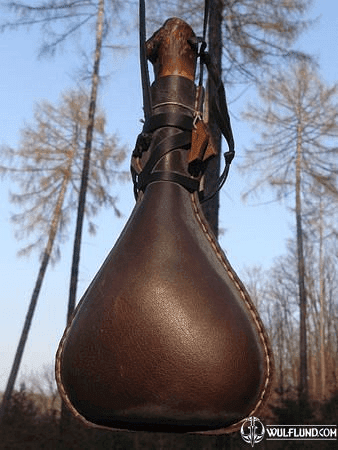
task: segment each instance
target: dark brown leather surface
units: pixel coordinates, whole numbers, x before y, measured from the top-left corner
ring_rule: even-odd
[[[256,413],[266,395],[271,379],[272,357],[262,324],[244,288],[233,271],[208,226],[201,210],[197,192],[191,193],[176,182],[156,181],[150,183],[140,195],[130,218],[117,242],[80,302],[73,320],[62,338],[56,360],[56,377],[62,398],[73,414],[89,424],[117,429],[189,432],[222,433],[239,427],[242,419]],[[195,93],[193,82],[187,79],[165,77],[156,81],[153,91],[153,103],[155,107],[165,100],[172,102],[179,100],[189,108],[172,105],[156,107],[156,114],[171,112],[192,114]],[[166,154],[156,165],[155,170],[166,171],[191,176],[188,165],[189,147]],[[174,127],[164,127],[155,131],[150,148],[138,162],[141,169],[149,157],[163,139],[180,131]]]
[[[269,352],[264,332],[244,290],[226,266],[224,256],[206,228],[195,198],[183,188],[173,183],[160,182],[149,185],[143,199],[139,201],[123,233],[83,298],[71,327],[66,334],[60,348],[58,364],[58,381],[62,388],[64,401],[90,422],[115,428],[173,430],[189,431],[224,428],[253,413],[265,392],[269,368]]]
[[[137,428],[166,429],[187,431],[224,428],[252,413],[264,394],[268,375],[269,353],[263,330],[241,286],[225,266],[224,256],[204,227],[203,219],[192,195],[178,185],[159,182],[148,186],[146,194],[136,207],[123,233],[83,298],[71,327],[66,334],[60,348],[58,381],[62,386],[64,400],[81,415],[91,422],[116,428]]]

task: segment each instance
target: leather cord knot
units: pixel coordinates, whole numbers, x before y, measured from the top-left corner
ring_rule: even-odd
[[[152,133],[148,133],[142,132],[138,135],[137,139],[134,150],[133,149],[132,157],[136,158],[140,158],[144,152],[148,150],[150,146],[152,139]]]

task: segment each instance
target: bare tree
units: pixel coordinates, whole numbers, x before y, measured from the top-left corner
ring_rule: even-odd
[[[11,194],[11,200],[21,208],[23,212],[13,215],[12,219],[17,228],[16,238],[34,237],[32,241],[20,251],[20,255],[27,255],[33,250],[41,251],[41,264],[11,371],[1,406],[1,416],[4,415],[12,393],[45,274],[50,261],[56,262],[60,255],[60,245],[68,235],[72,215],[80,187],[81,173],[81,164],[88,120],[86,116],[89,100],[87,94],[76,92],[69,92],[63,96],[59,108],[45,101],[37,105],[35,112],[35,123],[27,126],[23,129],[21,143],[17,149],[9,148],[2,148],[1,172],[10,176],[19,185],[19,191]],[[125,157],[125,149],[118,147],[116,137],[105,135],[105,117],[99,110],[93,132],[93,152],[95,157],[89,176],[89,200],[85,211],[88,218],[95,215],[101,206],[112,206],[118,215],[117,199],[109,193],[109,189],[113,180],[121,179],[124,175],[116,169]],[[95,232],[95,225],[90,219],[89,228],[91,232]]]
[[[292,46],[301,33],[312,23],[306,19],[306,14],[313,0],[293,0],[282,2],[278,0],[265,1],[253,0],[209,0],[210,26],[213,36],[209,36],[209,47],[217,45],[223,49],[222,56],[223,75],[226,85],[251,82],[258,82],[263,74],[275,64],[280,64],[294,58],[305,58],[303,54],[294,50]],[[205,0],[175,0],[168,2],[149,1],[149,17],[156,27],[163,22],[163,17],[176,15],[188,21],[194,27],[196,32],[202,35],[203,17]],[[219,68],[219,61],[214,58],[214,62]],[[216,15],[215,20],[212,15]]]
[[[337,335],[336,331],[337,315],[337,254],[335,246],[335,236],[327,226],[325,219],[323,225],[317,224],[317,235],[312,230],[306,220],[304,247],[307,264],[305,281],[308,300],[307,316],[308,344],[308,370],[309,397],[315,401],[328,399],[330,392],[337,390]],[[285,400],[293,397],[299,385],[299,351],[298,347],[299,323],[298,283],[297,278],[297,248],[296,241],[289,240],[287,246],[286,253],[276,258],[271,267],[264,271],[257,267],[246,269],[243,274],[243,280],[253,300],[260,299],[256,305],[264,322],[272,344],[275,359],[276,377],[276,390],[281,398]],[[323,245],[323,261],[319,259],[320,245],[320,228],[326,230]],[[308,210],[304,219],[308,219]],[[323,301],[322,288],[324,292],[324,303]],[[317,223],[321,219],[317,216]],[[311,205],[315,207],[314,200]],[[324,216],[329,219],[329,215]]]
[[[67,322],[69,322],[75,308],[78,279],[82,233],[87,191],[91,155],[93,134],[97,99],[99,80],[100,66],[103,40],[104,24],[105,4],[104,0],[99,0],[97,15],[96,32],[95,40],[96,42],[94,57],[93,71],[91,81],[91,93],[88,112],[88,121],[85,146],[83,158],[83,163],[81,181],[78,204],[76,227],[74,240],[72,264],[71,269],[70,285],[67,316]]]
[[[311,303],[314,313],[312,317],[315,336],[319,338],[317,356],[313,362],[316,374],[319,373],[319,380],[315,384],[319,387],[312,389],[323,402],[327,397],[328,391],[328,380],[330,376],[327,369],[327,350],[329,343],[329,335],[330,315],[328,314],[329,304],[329,293],[332,289],[331,275],[334,271],[332,266],[334,258],[334,244],[338,234],[337,225],[337,206],[338,198],[332,190],[327,188],[327,182],[323,185],[315,181],[311,187],[311,195],[306,196],[304,207],[305,213],[304,221],[306,228],[307,241],[306,245],[312,249],[312,263],[307,271],[307,275],[311,284],[312,288],[309,292]],[[331,184],[337,174],[333,173],[330,178]]]
[[[263,271],[260,267],[247,268],[243,273],[243,279],[248,290],[257,308],[264,323],[272,344],[275,362],[277,390],[281,396],[296,385],[295,370],[295,335],[298,323],[295,319],[297,307],[295,300],[297,283],[294,275],[295,257],[290,244],[288,247],[288,253],[277,258],[271,268]]]
[[[336,160],[338,149],[334,146],[338,133],[337,85],[328,88],[319,78],[314,67],[305,61],[293,65],[289,71],[278,73],[259,88],[259,96],[264,106],[249,106],[243,117],[262,127],[261,142],[256,144],[254,148],[246,151],[245,161],[242,165],[242,170],[255,175],[255,182],[245,196],[266,185],[276,190],[278,199],[293,192],[295,196],[294,209],[296,225],[300,322],[300,379],[299,390],[301,399],[307,397],[307,378],[306,301],[303,223],[303,198],[311,193],[310,187],[315,181],[338,196],[336,176],[338,168]]]
[[[67,316],[68,322],[75,307],[79,267],[83,223],[91,155],[92,139],[100,76],[100,67],[104,45],[114,30],[114,26],[123,29],[123,16],[122,11],[127,4],[126,2],[98,0],[91,2],[86,0],[74,1],[57,0],[45,3],[31,4],[24,4],[16,2],[6,3],[7,8],[17,17],[11,22],[3,22],[2,31],[12,28],[16,29],[23,26],[40,25],[43,39],[40,49],[40,55],[53,55],[58,47],[66,44],[70,38],[76,37],[86,26],[92,36],[92,23],[96,21],[94,40],[94,55],[90,77],[91,89],[91,95],[88,110],[87,132],[83,160],[82,178],[78,201],[76,229],[75,233]]]
[[[83,48],[88,45],[87,36],[93,36],[98,15],[102,9],[102,0],[89,1],[85,0],[74,1],[62,0],[45,1],[41,0],[33,0],[26,2],[11,1],[3,3],[1,7],[5,13],[0,23],[0,33],[8,30],[29,29],[33,26],[41,28],[41,40],[39,44],[39,57],[53,56],[57,51],[62,49],[72,42],[79,44]],[[130,7],[129,2],[122,2],[118,0],[112,0],[104,4],[103,34],[105,43],[104,47],[113,50],[125,49],[125,37],[130,29],[124,12]],[[118,40],[120,35],[124,39],[123,44]]]
[[[30,393],[36,396],[35,400],[39,405],[39,410],[45,414],[51,416],[58,416],[59,414],[61,402],[56,383],[54,373],[54,364],[45,365],[38,371],[31,372],[28,376],[23,375],[23,380],[22,382]]]

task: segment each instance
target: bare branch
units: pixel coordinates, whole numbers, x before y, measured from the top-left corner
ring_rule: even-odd
[[[62,95],[60,104],[56,106],[44,101],[35,107],[35,122],[26,126],[22,131],[22,139],[18,148],[4,147],[0,159],[0,171],[3,176],[9,176],[18,187],[9,199],[22,210],[11,217],[16,227],[18,238],[25,239],[34,235],[39,235],[19,253],[28,255],[32,250],[44,248],[55,205],[65,178],[69,179],[65,200],[59,218],[60,224],[63,223],[62,234],[60,227],[57,240],[62,241],[68,232],[69,219],[73,213],[81,175],[81,165],[87,121],[88,96],[81,92],[71,91]],[[105,120],[103,112],[98,110],[94,132],[93,151],[93,162],[88,190],[87,216],[93,216],[98,213],[101,206],[113,206],[117,214],[121,214],[116,207],[117,198],[109,193],[112,183],[126,178],[125,172],[121,172],[117,169],[126,157],[126,149],[119,146],[116,136],[106,135],[104,127]]]

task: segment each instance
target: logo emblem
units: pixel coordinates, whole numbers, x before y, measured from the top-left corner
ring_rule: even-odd
[[[246,419],[243,423],[240,430],[242,438],[245,442],[249,443],[253,447],[255,446],[253,445],[262,441],[265,433],[265,428],[262,422],[257,418],[252,416]]]

